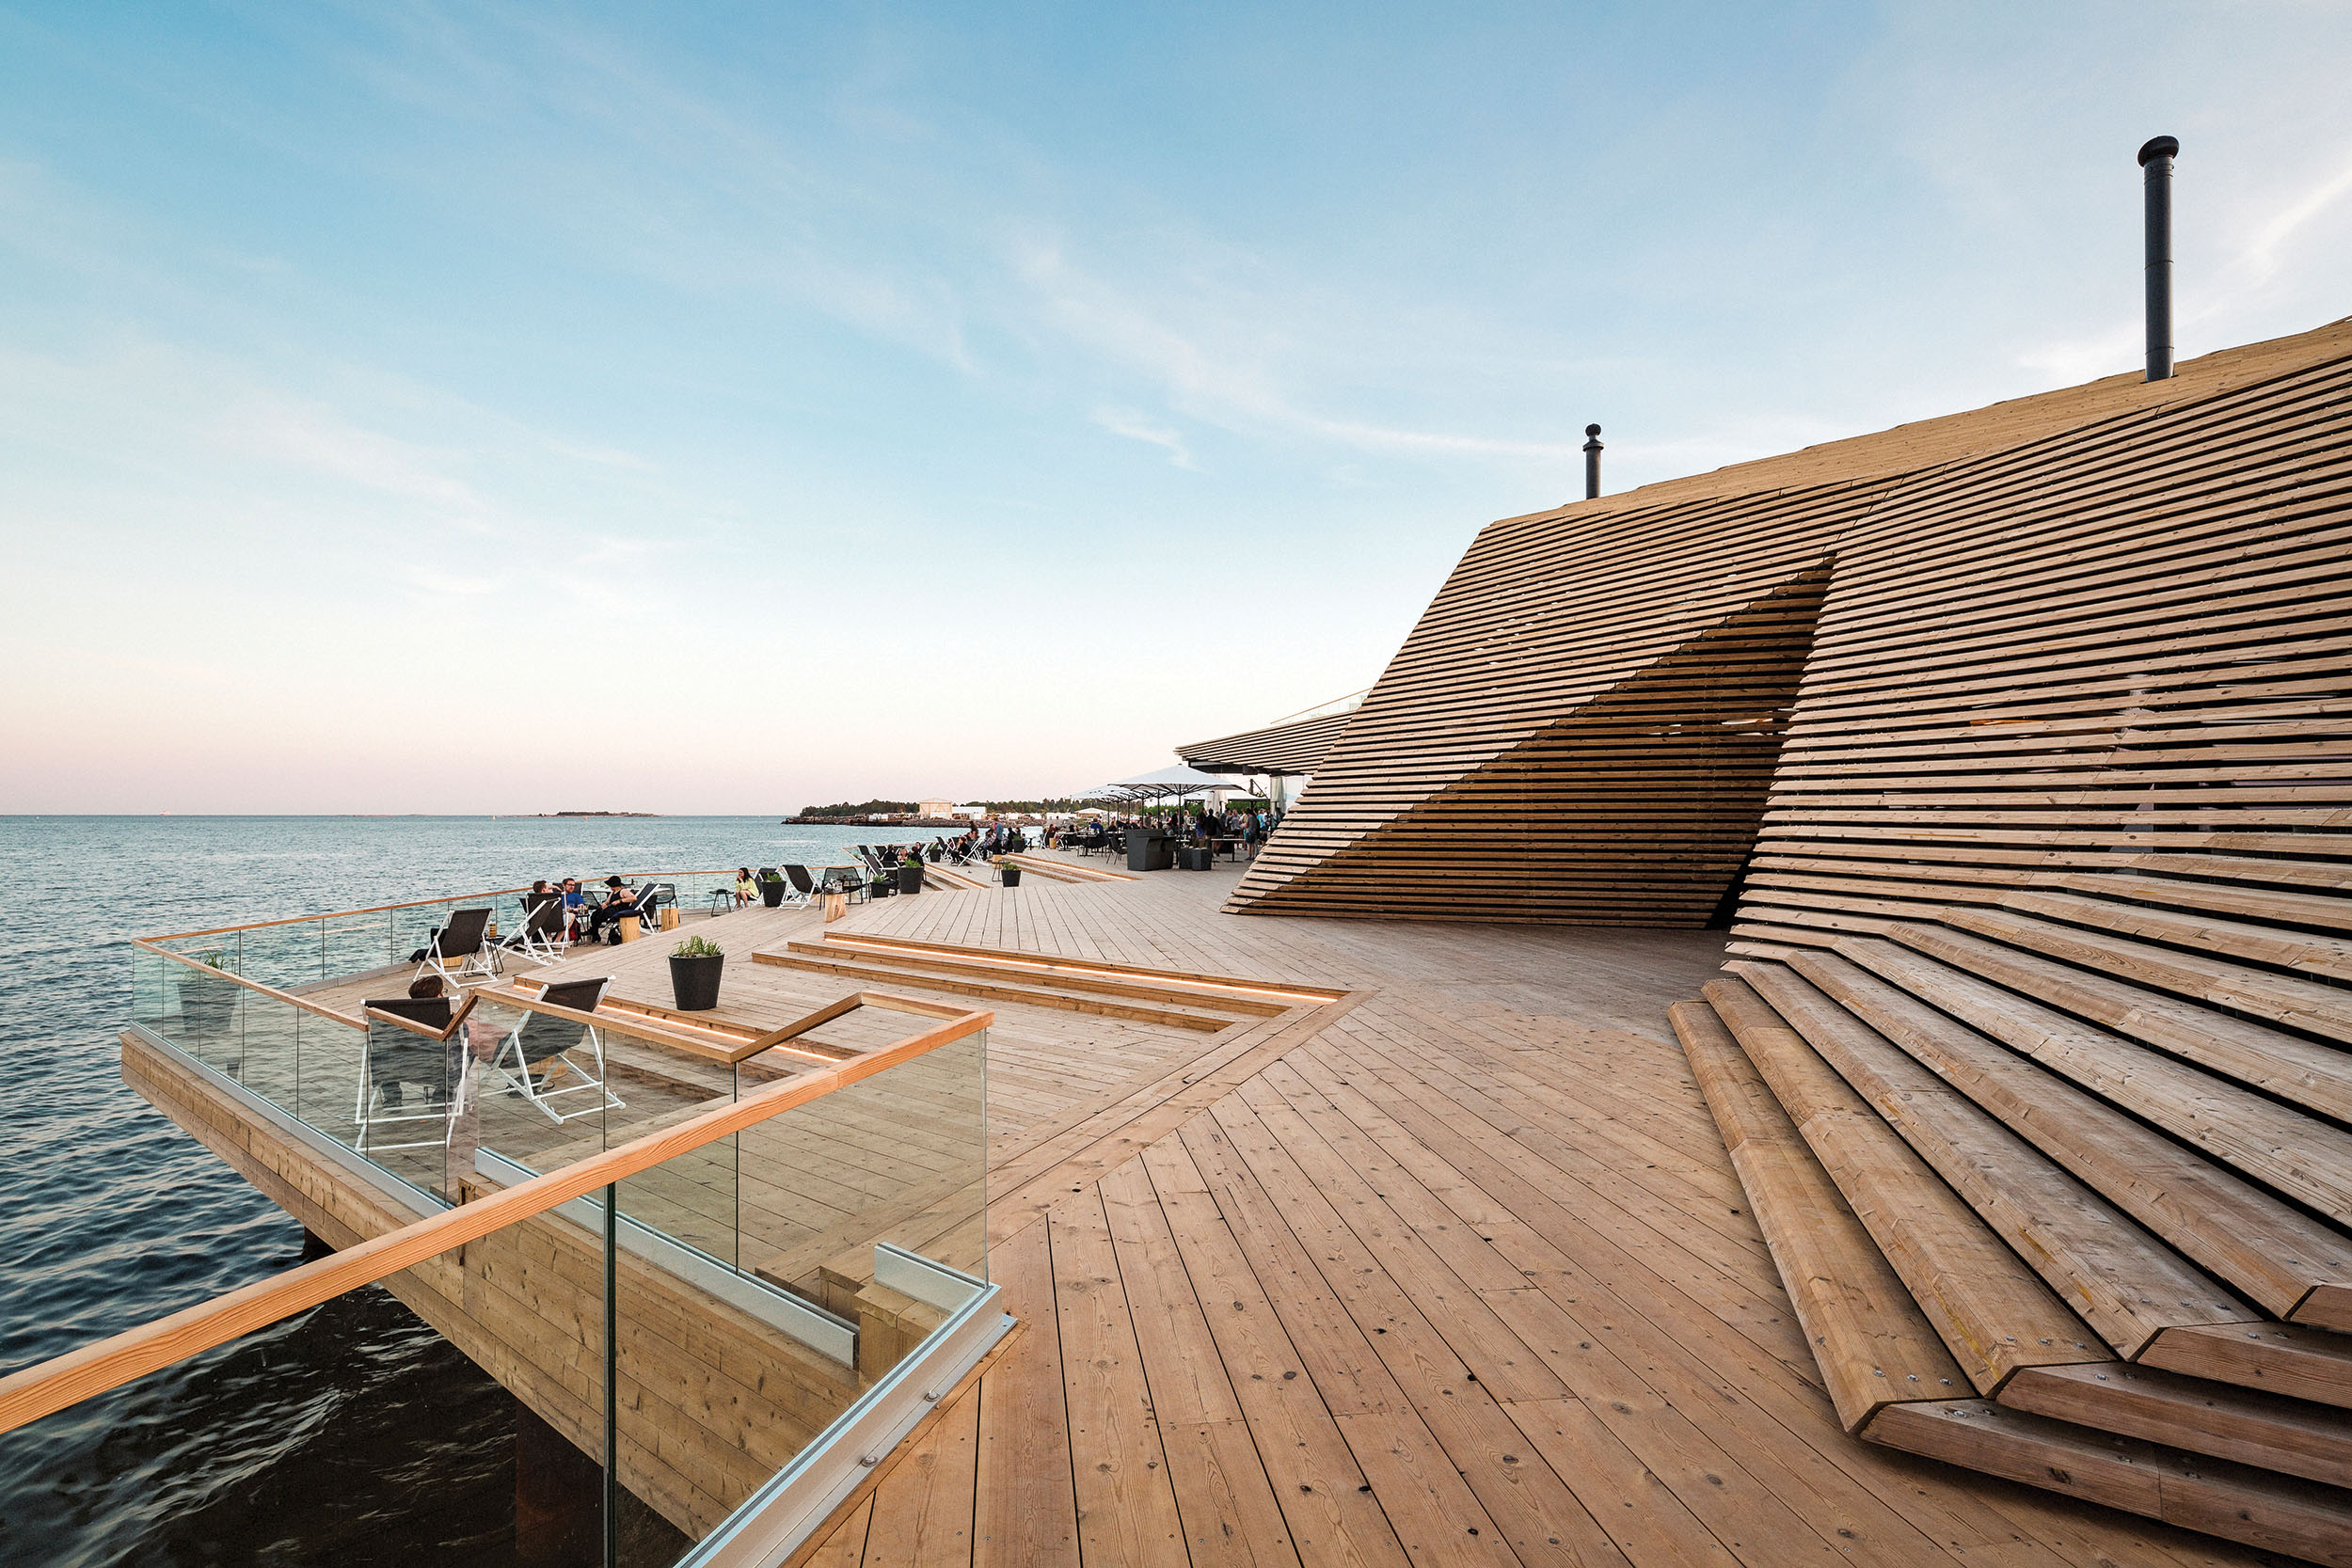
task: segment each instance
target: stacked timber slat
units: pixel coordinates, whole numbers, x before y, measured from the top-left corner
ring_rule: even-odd
[[[2214,394],[2105,420],[1911,477],[1842,537],[1733,930],[1733,973],[1676,1019],[1739,1168],[1833,1392],[1941,1348],[1974,1384],[1974,1397],[1839,1398],[1839,1416],[1857,1435],[2326,1563],[2352,1563],[2352,357],[2332,356]],[[1865,1323],[1826,1304],[1860,1300],[1879,1312]]]
[[[1845,1426],[1858,1436],[2320,1561],[2352,1565],[2352,322],[2192,362],[2170,383],[2114,380],[1489,526],[1473,544],[1228,906],[1243,912],[1697,926],[1735,906],[1731,974],[1674,1018]]]
[[[2098,879],[2150,874],[2117,861],[2119,822],[2168,834],[2164,848],[2189,848],[2218,792],[2268,812],[2247,824],[2271,838],[2323,826],[2297,782],[2259,783],[2265,768],[2328,752],[2328,677],[2346,650],[2321,625],[2291,649],[2271,647],[2342,551],[2322,525],[2344,460],[2326,448],[2352,325],[2344,324],[2188,362],[2165,383],[2117,378],[1491,525],[1483,531],[1316,768],[1314,780],[1231,898],[1234,912],[1688,926],[1705,924],[1740,876],[1760,779],[1777,780],[1758,869],[1798,923],[1866,931],[1927,901],[1964,898],[2033,921],[2049,911],[2004,896],[2099,898]],[[2003,875],[1956,878],[1931,857],[1893,882],[1866,866],[1867,839],[1920,819],[1911,767],[1961,751],[1972,760],[1934,788],[1968,791],[1986,824],[2035,829],[2023,847],[1997,834],[1979,862]],[[2201,891],[2213,871],[2185,870],[2165,889],[2176,917],[2296,919],[2328,901],[2324,885],[2280,880],[2225,896]],[[1814,797],[1836,801],[1830,838],[1787,831]],[[2274,854],[2233,834],[2202,847],[2213,863]],[[1868,693],[1890,675],[1915,684],[1914,700],[1873,708]],[[2024,705],[2005,700],[2016,675],[2047,671]],[[1779,755],[1800,670],[1807,706]],[[1899,833],[1875,859],[1912,861]],[[2090,878],[2090,885],[2032,879],[2034,870]],[[2225,718],[2195,692],[2227,688]]]

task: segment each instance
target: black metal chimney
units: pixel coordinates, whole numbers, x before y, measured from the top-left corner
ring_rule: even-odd
[[[2144,171],[2145,243],[2146,380],[2169,379],[2173,372],[2171,204],[2173,159],[2180,150],[2177,138],[2162,135],[2144,143],[2137,157]]]
[[[1585,457],[1585,499],[1595,499],[1600,495],[1600,456],[1604,447],[1599,440],[1600,427],[1597,422],[1584,427],[1588,438],[1581,449]]]

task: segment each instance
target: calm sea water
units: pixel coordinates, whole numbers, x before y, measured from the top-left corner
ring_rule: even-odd
[[[534,878],[818,861],[884,830],[782,827],[771,818],[0,817],[0,880],[14,909],[0,980],[0,1373],[294,1266],[301,1258],[301,1228],[121,1084],[116,1037],[130,1009],[128,937],[526,884]],[[511,1565],[514,1420],[509,1397],[384,1291],[371,1288],[0,1438],[0,1562],[18,1568],[135,1564]],[[684,1541],[642,1509],[631,1521],[632,1560],[665,1563]]]

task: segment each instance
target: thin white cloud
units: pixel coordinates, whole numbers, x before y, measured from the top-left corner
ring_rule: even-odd
[[[1012,264],[1046,320],[1073,341],[1156,383],[1180,411],[1249,437],[1307,437],[1361,451],[1422,455],[1565,460],[1580,443],[1530,441],[1414,429],[1318,413],[1282,388],[1290,379],[1319,379],[1316,346],[1288,343],[1292,335],[1274,324],[1298,313],[1263,302],[1245,290],[1195,288],[1207,295],[1182,312],[1193,319],[1181,326],[1129,291],[1072,263],[1057,242],[1031,240],[1016,247]],[[1288,346],[1298,366],[1289,376],[1276,372],[1269,351]]]
[[[2352,154],[2346,154],[2335,171],[2284,208],[2253,234],[2236,261],[2257,282],[2267,281],[2279,270],[2281,250],[2296,233],[2352,192]]]
[[[1173,427],[1152,421],[1148,417],[1131,409],[1117,407],[1100,407],[1091,416],[1094,423],[1112,434],[1161,448],[1168,453],[1171,466],[1197,471],[1199,467],[1179,431]]]

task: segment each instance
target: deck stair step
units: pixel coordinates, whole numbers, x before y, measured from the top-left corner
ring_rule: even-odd
[[[1860,1213],[1885,1216],[1871,1231],[1978,1387],[1991,1395],[2016,1367],[2130,1358],[2170,1325],[2259,1321],[2252,1311],[2010,1131],[1785,968],[1742,965],[1738,979],[1711,983],[1705,992]],[[1838,1135],[1863,1154],[1849,1162],[1824,1153],[1825,1137]],[[1833,1107],[1845,1113],[1845,1125],[1832,1128],[1823,1113]]]
[[[1849,1432],[1857,1432],[1888,1402],[1966,1393],[1968,1379],[1714,1009],[1703,1002],[1676,1004],[1669,1013],[1815,1354],[1838,1418]]]
[[[2070,892],[2016,891],[2003,895],[2000,907],[2205,953],[2226,954],[2254,962],[2342,979],[2352,979],[2352,940],[2216,918],[2212,916],[2089,896]]]
[[[1050,879],[1066,882],[1122,882],[1141,879],[1132,874],[1113,869],[1107,865],[1097,866],[1058,857],[1046,857],[1026,853],[1017,853],[1000,857],[1029,872]]]
[[[831,941],[901,956],[971,958],[996,964],[1041,971],[1056,975],[1084,975],[1146,983],[1165,983],[1217,996],[1279,1001],[1284,1006],[1315,1006],[1345,998],[1349,993],[1344,988],[1214,973],[1163,969],[1027,950],[968,945],[920,940],[865,930],[828,932]]]
[[[2292,1324],[2265,1323],[2233,1327],[2215,1326],[2165,1337],[2143,1357],[2145,1363],[2207,1379],[2230,1382],[2345,1408],[2352,1408],[2352,1336]]]
[[[1843,1424],[1862,1438],[2272,1550],[2352,1568],[2352,1360],[2340,1335],[2257,1321],[2199,1322],[2195,1309],[2148,1334],[2147,1363],[2119,1361],[2090,1336],[2004,1240],[2032,1251],[2051,1236],[2110,1292],[2127,1288],[2117,1270],[2154,1267],[2174,1286],[2202,1277],[1859,1020],[1778,963],[1733,963],[1734,977],[1669,1011]],[[1882,1114],[1889,1108],[2037,1230],[2001,1235]],[[2048,1329],[2074,1323],[2075,1344],[2012,1352],[2007,1366],[1978,1347],[2021,1338],[2056,1338]],[[1922,1370],[1998,1389],[1989,1398],[1922,1389]],[[2083,1254],[2103,1223],[2130,1244]],[[2118,1303],[2105,1315],[2123,1322],[2152,1303]],[[2090,1214],[2047,1212],[2070,1194]],[[2002,1313],[2045,1332],[2005,1333]]]
[[[1890,1404],[1876,1415],[1862,1434],[1867,1440],[2138,1514],[2333,1568],[2352,1568],[2352,1492],[2114,1434],[1979,1400]]]
[[[2326,1406],[2143,1366],[2110,1363],[2027,1369],[2012,1378],[1998,1396],[2001,1404],[2102,1431],[2165,1444],[2338,1487],[2352,1487],[2352,1417]]]
[[[1836,950],[1915,997],[2217,1160],[2341,1224],[2352,1222],[2352,1133],[2161,1053],[2114,1035],[1901,945],[1883,941],[1842,941]]]
[[[2120,875],[2110,872],[2083,871],[2039,875],[2035,884],[2115,898],[2242,916],[2274,925],[2315,927],[2329,930],[2352,931],[2352,900],[2345,897],[2160,875]],[[2254,863],[2257,877],[2265,870],[2261,863]]]
[[[998,978],[941,974],[875,954],[853,950],[804,952],[790,950],[805,944],[794,943],[785,952],[761,951],[752,954],[757,963],[835,974],[854,980],[1152,1022],[1207,1033],[1222,1032],[1238,1022],[1233,1012],[1079,993],[1033,983],[1016,973]]]
[[[1855,963],[1850,940],[1843,954],[1804,953],[1788,965],[1835,1003],[1924,1066],[2160,1239],[2272,1316],[2330,1327],[2352,1327],[2352,1245],[2331,1228]]]
[[[1017,981],[1072,992],[1162,1002],[1237,1015],[1273,1017],[1299,1004],[1287,998],[1264,997],[1178,982],[1072,971],[1016,954],[993,956],[921,950],[894,944],[870,943],[851,933],[828,934],[820,940],[799,939],[787,942],[787,951],[833,958],[880,963],[957,976]]]
[[[2159,946],[2124,936],[2063,924],[2008,908],[1950,907],[1938,914],[1942,924],[2111,975],[2125,982],[2206,1002],[2258,1018],[2352,1044],[2352,990],[2311,978],[2262,971],[2206,953]]]
[[[1895,941],[1947,964],[2103,1025],[2321,1115],[2352,1123],[2352,1053],[2098,974],[2085,971],[1940,924],[1905,923],[1888,932]]]
[[[924,867],[924,881],[927,889],[938,891],[977,891],[986,889],[992,884],[984,878],[965,869],[948,866],[942,863],[926,862]]]

